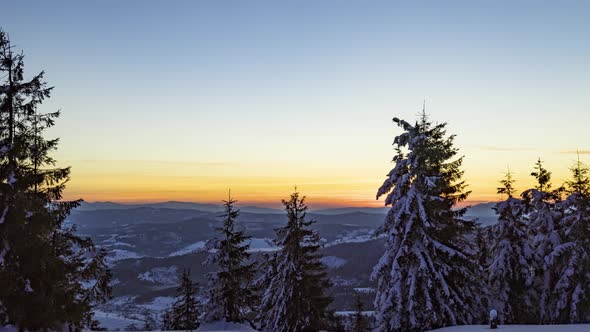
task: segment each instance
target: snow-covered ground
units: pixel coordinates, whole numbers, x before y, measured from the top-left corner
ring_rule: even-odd
[[[251,246],[248,252],[252,253],[255,252],[270,252],[279,250],[280,248],[275,246],[272,241],[272,239],[266,238],[253,238],[247,243]],[[176,251],[168,255],[169,257],[178,256],[184,255],[199,251],[204,250],[206,245],[206,241],[198,241]]]
[[[159,267],[153,268],[148,271],[139,274],[138,279],[142,280],[147,282],[156,283],[167,285],[174,285],[178,284],[178,272],[176,266],[172,266],[168,267]]]
[[[338,268],[345,265],[347,262],[347,260],[334,256],[325,256],[321,258],[321,262],[329,268],[334,268],[332,269]]]
[[[140,328],[144,325],[142,321],[126,318],[125,318],[114,313],[108,313],[100,311],[94,311],[94,318],[100,322],[101,327],[111,331],[116,330],[126,330],[124,329],[132,324]]]
[[[358,288],[353,288],[355,292],[360,293],[366,293],[364,294],[374,293],[375,291],[375,289],[370,287],[356,287]]]
[[[590,331],[590,324],[576,324],[574,325],[514,325],[498,326],[498,329],[494,330],[490,329],[489,325],[473,325],[449,327],[440,329],[432,330],[438,332],[481,332],[485,331],[487,332],[491,331],[506,332],[578,332],[586,332]]]
[[[204,249],[205,245],[206,245],[206,241],[198,241],[172,253],[169,255],[170,257],[175,256],[179,256],[192,253],[200,250]]]
[[[110,263],[115,262],[120,260],[133,258],[134,259],[143,258],[144,256],[132,251],[125,250],[121,249],[109,249],[107,259]]]
[[[363,229],[361,230],[357,230],[350,233],[340,238],[330,242],[324,244],[324,247],[328,247],[345,243],[360,243],[372,241],[378,238],[382,238],[385,236],[382,235],[375,237],[372,230]]]
[[[590,331],[590,324],[576,324],[574,325],[514,325],[500,326],[495,330],[491,330],[488,325],[472,325],[449,327],[440,329],[432,330],[438,332],[487,332],[491,331],[506,332],[585,332]],[[116,316],[117,315],[96,312],[96,316],[101,322],[103,327],[105,327],[109,330],[122,330],[131,324],[141,327],[141,322]],[[213,323],[203,324],[195,331],[202,332],[257,332],[248,326],[240,324],[224,322],[215,322]],[[12,326],[0,327],[0,332],[17,332],[17,329]],[[354,314],[354,312],[346,312],[342,311],[335,314],[343,316]],[[364,314],[370,315],[374,312],[364,312]]]
[[[267,238],[252,238],[249,243],[250,247],[251,248],[247,251],[252,253],[255,252],[269,252],[276,251],[280,249],[279,247],[275,246],[271,239]]]

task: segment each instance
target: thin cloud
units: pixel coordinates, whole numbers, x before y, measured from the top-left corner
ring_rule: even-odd
[[[514,147],[486,146],[478,146],[479,149],[486,151],[533,151],[534,149],[522,147]]]
[[[69,162],[77,162],[75,161],[86,163],[104,163],[115,164],[119,163],[136,164],[156,164],[167,165],[190,166],[196,166],[194,167],[203,166],[234,166],[238,164],[234,162],[211,162],[185,161],[163,160],[130,160],[120,159],[122,160],[106,159],[102,160],[96,159],[88,159],[76,160],[70,159],[64,161]]]
[[[560,151],[561,154],[575,154],[586,155],[590,155],[590,150],[567,150],[565,151]]]

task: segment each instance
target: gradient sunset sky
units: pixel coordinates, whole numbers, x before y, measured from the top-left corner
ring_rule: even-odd
[[[170,200],[216,202],[226,198],[228,187],[242,204],[277,206],[296,184],[312,206],[376,206],[375,193],[391,167],[393,137],[401,131],[390,120],[395,116],[414,121],[424,99],[432,121],[447,122],[465,159],[464,166],[472,202],[497,200],[496,186],[509,165],[521,190],[533,183],[529,175],[538,156],[545,160],[556,184],[562,184],[579,149],[582,161],[590,162],[590,1],[525,1],[19,1],[5,2],[0,10],[0,26],[26,55],[26,71],[31,75],[45,68],[47,81],[56,88],[51,99],[42,106],[41,111],[63,110],[62,116],[47,136],[62,138],[55,156],[62,164],[74,167],[65,197],[97,201],[141,202]]]

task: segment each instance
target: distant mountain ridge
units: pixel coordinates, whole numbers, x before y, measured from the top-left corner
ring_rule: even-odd
[[[214,212],[221,211],[222,209],[221,205],[189,202],[171,201],[152,203],[137,203],[133,204],[119,203],[107,201],[100,202],[84,202],[76,209],[81,211],[102,210],[112,210],[133,209],[145,207],[158,208],[193,210],[199,210],[205,212]]]
[[[106,202],[84,202],[75,210],[80,211],[128,210],[142,208],[184,210],[194,210],[206,213],[220,213],[223,209],[221,205],[203,203],[172,201],[153,203],[128,204],[105,201]],[[385,215],[390,207],[342,207],[339,208],[312,209],[310,212],[316,215],[328,215],[332,216],[357,213]],[[496,219],[496,215],[493,209],[495,202],[489,202],[472,205],[468,210],[465,216],[468,218],[477,218],[480,223],[485,226],[495,223]],[[283,210],[279,209],[247,205],[249,206],[238,206],[241,212],[257,214],[284,214]]]

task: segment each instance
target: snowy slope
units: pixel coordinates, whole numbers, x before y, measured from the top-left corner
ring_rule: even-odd
[[[481,332],[485,331],[487,332],[491,331],[506,332],[578,332],[585,332],[590,331],[590,324],[576,324],[574,325],[514,325],[500,326],[495,330],[491,330],[488,325],[473,325],[450,327],[432,330],[438,332]]]
[[[143,326],[143,322],[138,320],[131,319],[125,318],[114,313],[108,313],[100,311],[94,311],[94,319],[100,322],[100,326],[107,329],[111,331],[116,330],[123,330],[132,324],[138,327]]]

